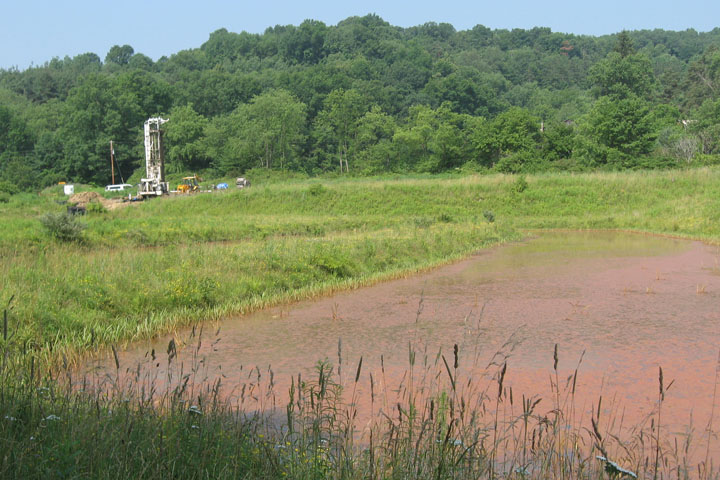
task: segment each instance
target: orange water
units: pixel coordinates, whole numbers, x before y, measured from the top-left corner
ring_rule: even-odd
[[[631,426],[645,422],[658,401],[658,366],[663,367],[665,387],[672,381],[663,406],[663,428],[679,432],[693,425],[700,437],[710,417],[720,336],[720,269],[718,249],[701,243],[634,234],[596,233],[544,233],[530,240],[485,251],[458,263],[415,276],[313,300],[226,319],[205,329],[206,333],[195,360],[202,359],[202,370],[209,381],[221,376],[226,390],[256,378],[250,371],[258,366],[266,381],[272,369],[277,403],[282,404],[292,375],[311,376],[318,361],[326,359],[341,370],[335,379],[346,385],[353,383],[359,358],[364,357],[357,393],[359,409],[368,408],[369,374],[385,379],[389,393],[392,384],[407,383],[409,345],[417,352],[417,371],[425,358],[434,367],[441,351],[452,364],[454,343],[459,347],[459,375],[490,384],[497,367],[485,368],[498,350],[502,352],[496,363],[507,360],[506,388],[512,387],[515,397],[536,395],[543,398],[538,410],[550,411],[553,405],[550,383],[553,372],[553,348],[558,344],[558,374],[561,384],[574,371],[583,352],[577,383],[576,406],[580,415],[588,419],[601,394],[604,398],[602,415]],[[119,355],[122,369],[134,370],[137,363],[145,363],[163,376],[166,361],[148,362],[148,351],[166,352],[170,335],[136,345]],[[181,350],[179,360],[190,366],[194,347]],[[111,360],[101,362],[95,367],[114,371]],[[188,338],[189,330],[176,333],[175,338]],[[220,328],[217,338],[207,332]],[[382,377],[381,355],[386,369]]]

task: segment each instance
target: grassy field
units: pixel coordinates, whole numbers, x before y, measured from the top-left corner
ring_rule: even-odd
[[[243,477],[346,478],[463,478],[469,476],[493,477],[501,465],[495,457],[507,448],[494,438],[491,448],[477,439],[498,426],[486,417],[457,432],[460,404],[471,400],[453,394],[455,381],[433,384],[436,393],[420,406],[409,393],[396,423],[377,426],[378,444],[366,450],[353,448],[349,422],[341,420],[349,405],[328,397],[328,372],[297,387],[309,402],[290,420],[304,425],[294,435],[272,433],[262,419],[249,420],[214,401],[212,389],[189,397],[203,400],[203,416],[188,411],[187,392],[179,388],[148,398],[118,385],[110,394],[76,394],[57,386],[72,371],[59,363],[85,352],[173,330],[179,326],[398,277],[455,260],[485,247],[521,237],[526,229],[624,229],[720,242],[720,169],[571,175],[321,179],[256,182],[248,189],[158,199],[111,211],[95,208],[78,221],[86,226],[78,241],[65,242],[54,239],[40,221],[42,215],[65,211],[59,189],[49,189],[40,195],[18,194],[0,206],[6,228],[0,230],[1,303],[9,305],[3,327],[0,409],[0,446],[6,454],[0,465],[0,477],[109,478],[172,476],[199,478]],[[524,465],[517,460],[509,476],[517,478],[602,478],[602,470],[591,462],[594,444],[602,445],[602,432],[593,432],[571,460],[561,458],[560,445],[572,440],[559,430],[559,416],[550,430],[540,417],[516,411],[505,420],[516,426],[532,417],[534,431],[544,430],[543,447],[533,450],[533,473],[513,469]],[[514,430],[500,437],[529,452],[529,443]],[[682,473],[677,458],[671,469],[666,458],[663,472]],[[442,417],[430,412],[430,400],[446,409]],[[98,446],[108,455],[87,455],[92,446]],[[646,461],[642,472],[657,473]],[[639,452],[633,466],[643,466]],[[700,478],[713,478],[707,468]],[[473,444],[472,452],[458,447]],[[127,470],[111,470],[119,463]]]
[[[112,211],[93,211],[79,221],[86,224],[82,242],[63,243],[51,239],[38,219],[45,212],[63,212],[57,193],[50,191],[40,196],[20,195],[0,207],[6,226],[0,233],[0,266],[5,273],[0,283],[5,300],[14,295],[15,316],[24,320],[17,335],[46,349],[81,352],[91,341],[106,345],[140,338],[195,321],[374,282],[457,259],[486,246],[518,237],[523,229],[624,229],[676,235],[715,241],[720,238],[720,171],[706,169],[685,171],[519,177],[508,176],[435,178],[301,180],[255,185],[249,189],[161,199]]]

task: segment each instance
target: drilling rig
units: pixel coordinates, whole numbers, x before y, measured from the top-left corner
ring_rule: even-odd
[[[169,183],[165,182],[164,159],[164,155],[162,145],[162,133],[161,126],[169,120],[155,117],[147,120],[144,124],[144,138],[146,162],[146,178],[141,179],[138,192],[138,196],[143,199],[147,197],[158,196],[169,193]]]

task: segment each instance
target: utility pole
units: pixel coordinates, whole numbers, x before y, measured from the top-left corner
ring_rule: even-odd
[[[111,164],[111,176],[112,180],[111,184],[115,185],[114,174],[114,153],[113,142],[111,139],[110,144]]]

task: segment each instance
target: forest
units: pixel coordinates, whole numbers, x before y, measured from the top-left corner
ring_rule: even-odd
[[[252,169],[267,169],[309,175],[373,175],[391,173],[492,172],[521,173],[669,168],[720,163],[720,27],[709,32],[652,30],[626,31],[599,37],[552,32],[549,28],[492,30],[481,25],[461,32],[446,23],[430,23],[408,28],[395,27],[376,15],[348,18],[333,26],[309,19],[298,26],[274,26],[259,34],[216,30],[202,46],[154,60],[126,45],[114,45],[102,59],[96,52],[56,59],[25,69],[0,69],[0,192],[32,191],[62,181],[102,185],[110,183],[110,140],[121,173],[126,180],[143,165],[142,124],[150,115],[169,118],[165,134],[168,172],[199,172],[219,176],[241,175]]]

